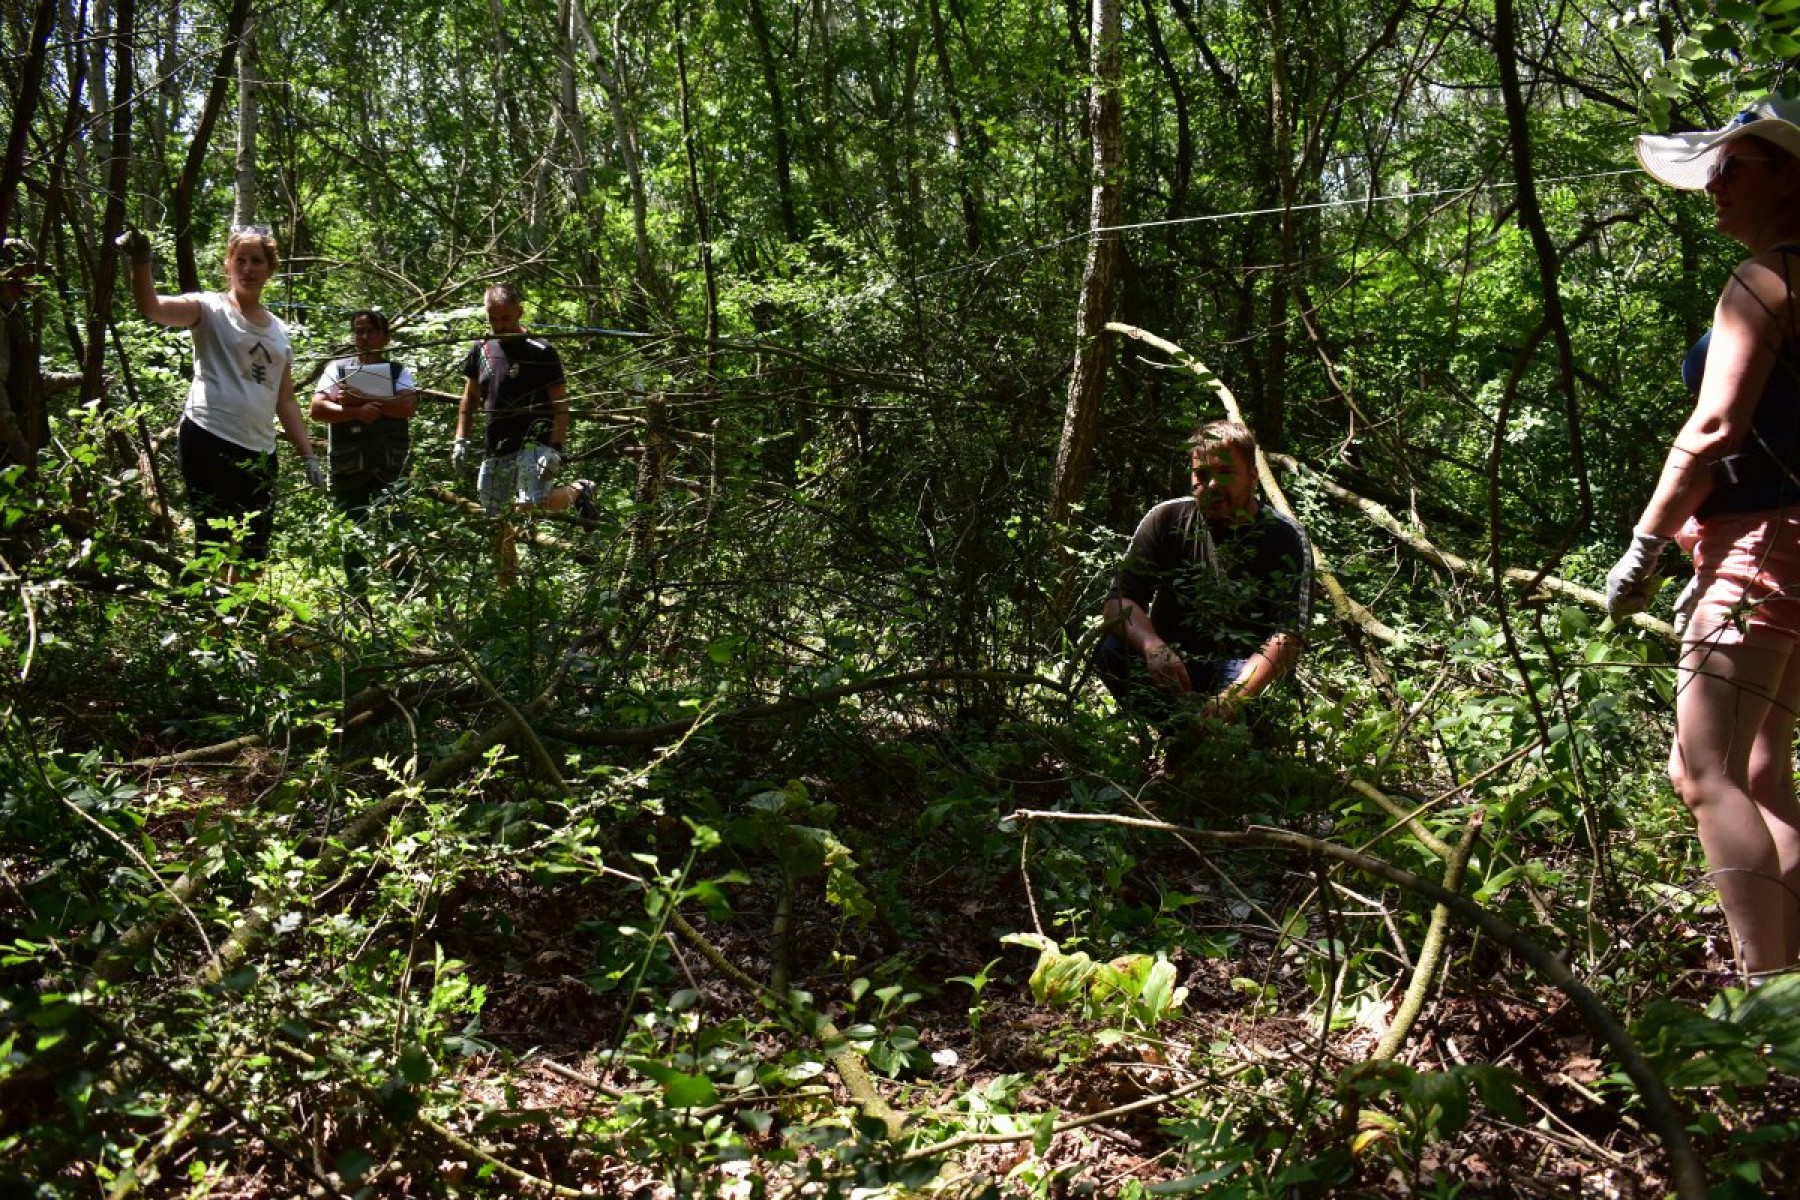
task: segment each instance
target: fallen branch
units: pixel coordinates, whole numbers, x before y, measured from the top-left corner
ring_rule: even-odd
[[[827,1053],[851,1097],[867,1117],[881,1121],[891,1137],[898,1137],[904,1128],[904,1117],[885,1102],[865,1068],[862,1059],[830,1021],[822,1016],[812,1033]],[[755,998],[783,1007],[793,1008],[785,991],[776,993],[730,962],[719,949],[672,906],[667,909],[669,924],[723,975]],[[463,652],[463,659],[473,675],[508,712],[539,765],[567,803],[577,800],[555,761],[522,714],[500,694],[470,654]]]
[[[1434,981],[1447,939],[1450,911],[1446,905],[1439,903],[1434,906],[1410,984],[1387,1030],[1371,1055],[1371,1059],[1378,1061],[1392,1058],[1404,1043],[1423,1008],[1424,1003]],[[1484,818],[1484,810],[1477,810],[1448,859],[1443,882],[1444,889],[1459,894],[1465,873]]]
[[[175,766],[226,766],[244,750],[266,745],[269,741],[267,733],[252,733],[221,742],[173,753],[106,764],[121,769],[152,770]],[[403,710],[405,703],[390,685],[380,684],[362,690],[345,700],[343,706],[345,721],[334,731],[328,731],[341,738],[356,732],[371,723],[390,705]],[[313,725],[301,725],[302,729],[315,729]],[[409,665],[430,665],[422,662]]]
[[[581,1198],[592,1193],[567,1187],[531,1174],[505,1161],[492,1151],[464,1137],[420,1111],[414,1114],[412,1120],[451,1149],[489,1167],[517,1185],[559,1197]],[[316,1069],[321,1065],[317,1057],[288,1043],[278,1042],[271,1047],[278,1053],[309,1069]],[[339,1076],[340,1081],[362,1093],[369,1104],[378,1111],[384,1102],[381,1096],[353,1074]]]
[[[526,720],[549,707],[573,659],[598,634],[589,634],[573,641],[543,689],[522,710],[507,704],[508,715],[471,738],[460,749],[438,761],[414,781],[392,791],[337,834],[315,862],[314,874],[334,882],[346,872],[355,853],[372,840],[415,796],[444,785],[478,764],[490,748],[530,731]],[[237,925],[202,974],[203,982],[218,982],[267,937],[276,914],[265,904],[252,903],[248,914]]]
[[[1361,513],[1415,555],[1456,575],[1485,583],[1491,579],[1490,571],[1440,547],[1409,529],[1381,504],[1350,492],[1326,476],[1285,455],[1276,455],[1271,459],[1291,474],[1302,474],[1314,481],[1326,494]],[[1521,589],[1536,590],[1576,602],[1601,614],[1607,611],[1605,596],[1598,591],[1563,579],[1516,567],[1504,568],[1503,575],[1508,582]],[[1626,618],[1623,622],[1673,641],[1674,633],[1670,623],[1642,612]]]

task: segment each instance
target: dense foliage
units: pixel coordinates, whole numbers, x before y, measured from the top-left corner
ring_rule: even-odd
[[[1123,10],[1123,261],[1111,317],[1179,345],[1231,387],[1346,599],[1322,595],[1279,745],[1231,729],[1187,763],[1164,763],[1104,696],[1085,664],[1109,575],[1140,512],[1181,487],[1180,437],[1222,403],[1201,373],[1116,338],[1082,507],[1048,520],[1087,238],[1089,14],[999,0],[660,3],[252,5],[116,0],[6,9],[4,71],[16,137],[0,194],[0,227],[41,247],[50,285],[27,305],[49,374],[68,377],[37,472],[0,479],[0,1192],[10,1195],[1020,1195],[1394,1196],[1692,1195],[1696,1162],[1718,1196],[1780,1195],[1800,1180],[1800,990],[1722,991],[1731,954],[1688,820],[1663,777],[1671,677],[1666,625],[1607,622],[1574,585],[1598,583],[1687,405],[1674,368],[1735,256],[1696,203],[1629,172],[1629,136],[1649,126],[1717,124],[1800,50],[1795,3],[1636,6],[1141,4]],[[126,221],[152,234],[164,288],[214,286],[241,153],[286,260],[268,298],[296,336],[302,392],[347,344],[348,311],[381,306],[424,388],[407,499],[357,532],[285,462],[273,568],[234,590],[197,581],[172,453],[190,343],[129,316],[110,239]],[[570,366],[572,473],[596,480],[601,517],[530,520],[519,584],[496,587],[486,524],[447,462],[460,365],[493,280],[512,279]],[[240,52],[261,113],[254,145],[231,145]],[[345,590],[338,558],[352,537],[380,564],[367,600]]]

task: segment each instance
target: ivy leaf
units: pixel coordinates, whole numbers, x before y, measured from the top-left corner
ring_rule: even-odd
[[[720,1096],[712,1081],[704,1076],[687,1074],[655,1060],[633,1058],[629,1064],[633,1069],[650,1078],[662,1087],[666,1106],[673,1109],[703,1107],[718,1103]]]

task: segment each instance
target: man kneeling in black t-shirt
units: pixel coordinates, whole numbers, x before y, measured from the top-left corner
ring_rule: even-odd
[[[1236,722],[1245,704],[1287,675],[1299,657],[1310,604],[1310,550],[1301,527],[1259,502],[1256,483],[1254,435],[1240,423],[1220,419],[1198,426],[1190,436],[1192,495],[1157,504],[1140,522],[1103,611],[1105,633],[1095,658],[1096,670],[1119,704],[1171,734],[1195,731],[1205,720]]]

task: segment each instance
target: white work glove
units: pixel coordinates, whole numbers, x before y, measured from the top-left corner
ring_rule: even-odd
[[[538,442],[536,452],[536,457],[540,479],[547,481],[553,479],[560,469],[563,460],[560,451],[549,442]]]
[[[116,245],[125,252],[130,262],[134,265],[146,264],[152,261],[152,247],[147,235],[132,226],[126,229],[114,239]]]
[[[317,490],[325,490],[327,485],[325,473],[316,456],[309,456],[304,458],[302,463],[309,485]]]
[[[453,444],[450,459],[453,470],[460,471],[466,470],[469,464],[470,452],[470,443],[468,438],[456,438]]]
[[[1616,620],[1644,610],[1648,604],[1651,585],[1656,577],[1657,566],[1670,539],[1642,532],[1634,532],[1630,545],[1606,577],[1606,600],[1609,613]]]

